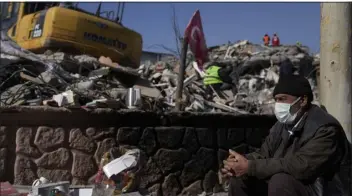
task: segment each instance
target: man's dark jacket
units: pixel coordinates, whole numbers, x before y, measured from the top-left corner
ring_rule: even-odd
[[[350,164],[351,157],[349,144],[342,127],[338,121],[332,116],[316,105],[312,105],[296,129],[292,130],[295,133],[289,138],[289,133],[290,127],[278,122],[273,126],[268,136],[265,140],[259,152],[250,153],[246,155],[250,161],[249,164],[248,176],[252,176],[263,180],[267,180],[276,173],[286,173],[291,175],[296,179],[307,185],[315,185],[318,183],[324,184],[325,190],[327,186],[326,183],[336,178],[339,168]],[[314,191],[316,195],[326,195],[327,190],[322,194],[322,188],[317,188],[321,190]],[[349,184],[344,186],[350,186],[350,182],[346,182]]]

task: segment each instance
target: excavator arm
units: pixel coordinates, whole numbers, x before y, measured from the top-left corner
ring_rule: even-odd
[[[1,9],[2,30],[7,31],[7,35],[20,46],[35,53],[42,53],[49,49],[55,51],[59,50],[67,53],[78,54],[87,54],[98,58],[102,56],[110,57],[113,61],[126,66],[137,68],[139,65],[142,52],[142,36],[138,33],[121,25],[124,11],[124,3],[118,3],[116,12],[111,11],[107,12],[101,11],[101,3],[98,7],[96,13],[90,13],[78,8],[76,4],[53,2],[5,2],[1,4]]]

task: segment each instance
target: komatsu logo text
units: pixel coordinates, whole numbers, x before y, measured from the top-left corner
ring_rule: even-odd
[[[125,50],[127,48],[127,44],[126,44],[122,42],[117,39],[106,38],[106,37],[92,33],[84,32],[84,39],[89,40],[100,43],[104,44],[108,46],[115,47],[115,48]]]

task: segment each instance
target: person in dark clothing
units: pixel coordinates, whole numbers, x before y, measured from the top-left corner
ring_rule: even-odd
[[[341,125],[335,118],[319,107],[311,103],[313,96],[310,84],[307,79],[301,76],[291,75],[282,75],[279,80],[274,90],[273,95],[275,99],[275,115],[278,121],[271,129],[269,134],[262,145],[260,151],[242,155],[236,152],[230,150],[230,155],[224,162],[224,166],[221,170],[224,175],[230,178],[229,196],[267,195],[270,196],[312,196],[333,195],[328,192],[327,183],[334,179],[339,178],[337,174],[341,165],[348,164],[351,159],[349,143]]]
[[[290,59],[286,58],[288,59],[286,59],[282,62],[280,64],[280,73],[279,71],[280,76],[283,75],[292,75],[294,72],[294,66]]]

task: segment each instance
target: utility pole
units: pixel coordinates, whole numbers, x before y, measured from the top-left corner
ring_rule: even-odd
[[[337,118],[343,127],[349,142],[352,142],[351,135],[351,88],[351,83],[352,45],[352,36],[351,32],[352,24],[352,3],[321,3],[320,43],[320,80],[319,95],[321,104],[325,106],[328,112],[336,118]]]
[[[351,109],[351,83],[352,47],[352,43],[351,39],[352,33],[352,3],[347,2],[345,3],[321,3],[320,41],[320,80],[319,95],[321,104],[325,106],[328,112],[334,116],[340,122],[343,127],[349,142],[352,143],[351,128]],[[347,165],[345,169],[341,168],[341,174],[348,177],[344,179],[347,180],[346,185],[348,187],[344,195],[348,196],[352,196],[352,181],[351,183],[352,175],[351,166]]]

